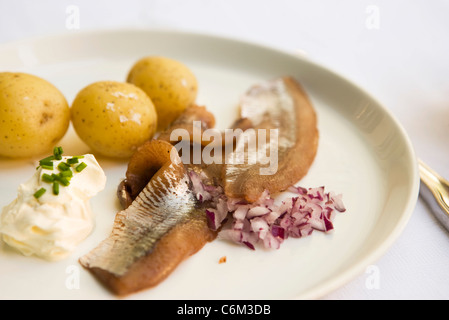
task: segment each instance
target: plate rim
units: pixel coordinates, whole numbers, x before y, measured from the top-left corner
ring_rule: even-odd
[[[410,155],[408,161],[410,165],[411,182],[409,186],[410,190],[401,215],[391,232],[368,254],[350,267],[339,273],[337,277],[326,280],[310,289],[305,289],[306,293],[298,294],[291,299],[319,299],[343,286],[361,274],[366,267],[378,260],[387,252],[402,233],[407,225],[415,208],[418,199],[420,182],[418,161],[415,150],[409,136],[403,126],[390,109],[370,93],[352,80],[308,56],[297,54],[293,52],[263,43],[232,36],[189,30],[182,30],[174,28],[119,27],[117,28],[101,28],[61,32],[31,36],[8,42],[0,43],[0,54],[5,50],[14,48],[22,44],[31,44],[35,42],[71,37],[101,36],[106,34],[129,33],[156,34],[171,36],[183,35],[198,38],[219,40],[238,45],[250,46],[255,49],[266,50],[299,60],[329,74],[373,101],[389,119],[400,133],[407,151]]]

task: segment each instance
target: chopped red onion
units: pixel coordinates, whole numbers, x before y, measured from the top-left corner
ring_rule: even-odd
[[[268,207],[264,206],[256,206],[251,208],[247,211],[246,218],[249,219],[256,217],[262,216],[267,214],[271,211]]]
[[[195,172],[190,170],[189,175],[190,179],[192,183],[193,189],[197,199],[201,202],[207,201],[212,199],[212,194],[206,190],[204,183],[203,184],[201,177]]]
[[[323,186],[309,189],[293,186],[286,190],[296,195],[285,199],[279,204],[275,204],[275,201],[266,190],[255,203],[249,203],[243,199],[227,198],[224,194],[222,188],[205,184],[197,173],[190,171],[189,175],[192,181],[193,191],[197,199],[201,202],[209,201],[210,208],[206,209],[209,227],[214,230],[220,230],[218,237],[245,245],[254,251],[257,244],[262,244],[264,248],[279,249],[281,244],[289,237],[296,238],[308,236],[315,230],[327,233],[334,229],[332,222],[335,216],[335,212],[342,212],[346,211],[341,194],[337,195],[332,192],[326,193]],[[232,219],[230,224],[224,225],[228,217]]]

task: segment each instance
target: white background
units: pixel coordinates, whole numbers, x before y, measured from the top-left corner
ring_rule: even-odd
[[[0,0],[0,44],[21,39],[57,33],[70,33],[98,29],[111,29],[137,27],[191,31],[228,36],[275,47],[307,56],[358,84],[385,105],[402,124],[408,133],[419,157],[445,177],[449,178],[449,145],[446,140],[449,135],[449,0],[232,0],[71,0]],[[449,234],[437,221],[420,198],[410,221],[399,238],[382,258],[355,279],[322,299],[449,299]],[[73,26],[68,19],[72,5],[79,9],[79,25]],[[373,274],[377,276],[378,282],[371,282]]]

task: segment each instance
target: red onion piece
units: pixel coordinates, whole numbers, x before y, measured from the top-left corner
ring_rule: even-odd
[[[226,198],[221,187],[205,185],[199,175],[192,171],[189,174],[192,181],[193,191],[197,198],[201,202],[209,201],[210,208],[205,209],[209,227],[214,230],[221,229],[219,233],[220,238],[245,245],[253,251],[258,244],[268,249],[279,249],[281,245],[288,237],[297,238],[309,236],[315,230],[327,233],[334,229],[333,222],[336,212],[346,212],[341,193],[337,195],[332,192],[326,193],[324,187],[308,188],[291,186],[287,191],[295,194],[294,196],[283,200],[280,204],[275,204],[275,200],[266,190],[256,202],[248,203],[243,199]],[[223,225],[229,216],[231,223]]]

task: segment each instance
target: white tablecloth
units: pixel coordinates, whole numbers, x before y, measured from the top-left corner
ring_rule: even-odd
[[[314,0],[128,0],[124,1],[110,0],[0,0],[0,43],[47,34],[125,27],[148,27],[200,32],[234,37],[260,43],[303,54],[358,84],[385,105],[402,124],[410,136],[417,155],[445,177],[449,177],[449,145],[446,140],[449,135],[449,43],[447,34],[449,30],[449,0]],[[399,238],[382,258],[360,275],[322,299],[449,299],[449,234],[437,221],[420,198],[410,220]],[[376,282],[372,282],[373,271],[378,275]]]

